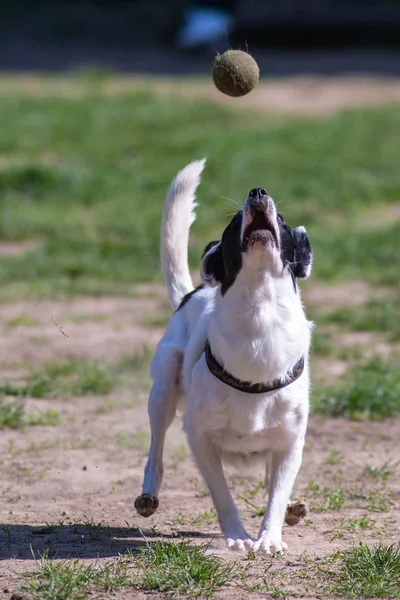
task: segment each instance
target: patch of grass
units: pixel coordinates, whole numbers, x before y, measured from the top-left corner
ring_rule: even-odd
[[[346,492],[340,487],[334,487],[326,486],[322,488],[317,484],[311,481],[308,487],[311,492],[312,492],[314,499],[310,501],[310,509],[313,509],[321,511],[338,510],[345,507],[347,496]]]
[[[344,326],[355,331],[375,331],[388,333],[391,341],[396,341],[400,340],[400,319],[399,298],[393,295],[388,297],[378,298],[374,298],[365,303],[358,305],[348,304],[329,313],[324,316],[324,321]]]
[[[43,411],[38,411],[34,413],[26,413],[24,404],[19,402],[11,402],[0,398],[0,429],[8,428],[13,429],[21,429],[28,426],[43,425],[60,425],[60,417],[58,411],[51,409]]]
[[[390,476],[394,474],[397,467],[399,463],[398,462],[391,466],[389,462],[385,462],[384,464],[379,467],[370,465],[366,465],[363,470],[363,475],[369,476],[375,478],[373,479],[377,479],[386,480]]]
[[[109,319],[109,315],[102,313],[91,314],[79,313],[72,313],[63,316],[63,321],[66,322],[78,323],[91,322],[103,322]]]
[[[8,319],[7,325],[10,327],[15,327],[24,326],[28,327],[35,326],[39,325],[39,322],[28,315],[17,315],[9,320]]]
[[[21,589],[29,594],[30,600],[85,600],[95,593],[111,593],[122,588],[133,586],[133,581],[128,569],[128,561],[121,559],[105,562],[100,561],[89,563],[77,560],[50,560],[45,553],[41,559],[36,561],[36,571],[28,576],[28,582],[22,585]]]
[[[141,450],[148,449],[150,442],[150,433],[146,430],[137,429],[136,431],[128,432],[118,432],[115,436],[115,440],[118,446],[137,450]]]
[[[60,417],[59,412],[53,409],[49,409],[44,411],[39,411],[31,414],[27,414],[25,421],[28,426],[41,425],[45,426],[46,425],[51,425],[55,426],[60,424]]]
[[[330,592],[335,595],[350,598],[357,598],[361,597],[370,598],[375,597],[396,598],[400,597],[400,549],[399,545],[369,547],[361,543],[359,545],[349,550],[337,553],[334,557],[334,561],[339,561],[340,571],[333,576],[338,580],[336,584],[330,586]]]
[[[117,375],[111,367],[91,359],[74,358],[61,362],[49,362],[33,368],[29,372],[24,383],[12,383],[4,382],[0,383],[0,393],[22,397],[51,398],[107,394],[114,388],[118,381]]]
[[[239,497],[251,508],[254,517],[257,516],[264,516],[266,508],[265,506],[260,506],[251,501],[244,495]]]
[[[334,539],[344,537],[345,532],[352,533],[358,532],[361,529],[372,529],[376,522],[375,520],[370,518],[366,515],[365,515],[360,518],[345,517],[341,519],[334,517],[334,521],[340,524],[338,529],[334,532],[332,538]]]
[[[330,465],[339,464],[339,463],[344,461],[344,456],[340,451],[334,450],[330,452],[325,461],[326,464]]]
[[[346,279],[359,279],[382,285],[398,286],[398,271],[397,266],[400,262],[400,250],[399,245],[393,241],[400,237],[400,221],[392,222],[384,226],[377,225],[378,229],[368,230],[362,229],[358,231],[357,222],[357,217],[354,217],[354,223],[335,229],[335,227],[308,227],[311,241],[318,255],[318,259],[315,263],[314,273],[322,279],[334,281]],[[386,323],[388,318],[388,312],[378,308],[378,317],[369,317],[372,321]]]
[[[140,588],[170,592],[188,597],[209,597],[220,587],[226,584],[235,572],[236,565],[232,563],[226,563],[214,555],[207,553],[207,546],[195,546],[183,540],[178,543],[163,541],[153,545],[149,544],[139,549],[138,554],[131,553],[131,557],[135,565],[140,569],[139,583]]]
[[[195,524],[203,522],[205,522],[208,524],[213,524],[218,522],[218,517],[216,512],[214,508],[210,508],[209,510],[206,510],[200,513],[193,518],[193,523]]]
[[[104,95],[100,87],[88,84],[77,97],[57,97],[57,93],[32,96],[10,91],[0,98],[0,116],[4,125],[0,142],[0,153],[3,158],[0,170],[0,237],[7,240],[37,239],[36,246],[22,256],[0,256],[0,276],[8,295],[60,296],[81,293],[94,294],[133,293],[132,282],[160,280],[159,257],[159,227],[166,190],[175,173],[191,160],[207,155],[210,161],[199,193],[200,207],[190,250],[190,262],[196,267],[205,244],[220,234],[235,201],[240,201],[256,181],[263,181],[277,200],[284,199],[280,208],[289,214],[292,224],[305,223],[309,229],[316,254],[315,271],[322,278],[359,277],[373,281],[397,283],[398,250],[393,241],[398,234],[398,225],[379,227],[379,231],[359,231],[356,217],[368,207],[390,205],[400,198],[400,175],[398,167],[399,112],[397,106],[343,111],[326,118],[297,117],[280,119],[251,111],[240,111],[213,103],[141,90],[119,95]],[[328,224],[330,214],[339,225]]]
[[[366,418],[370,417],[383,418],[392,416],[400,411],[400,372],[397,361],[385,361],[377,357],[353,366],[346,373],[340,383],[324,389],[321,397],[313,400],[313,409],[317,412],[334,415],[342,415],[352,418]]]

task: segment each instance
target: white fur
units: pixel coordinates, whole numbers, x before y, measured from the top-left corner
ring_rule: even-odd
[[[152,439],[142,492],[135,504],[140,514],[148,517],[157,507],[163,469],[162,457],[165,434],[179,407],[184,411],[184,426],[193,455],[210,491],[228,547],[234,550],[252,550],[266,553],[287,548],[282,539],[282,527],[286,508],[301,461],[307,422],[309,402],[308,354],[312,324],[306,320],[299,293],[294,290],[291,276],[283,266],[278,250],[257,244],[243,256],[243,266],[234,283],[222,297],[218,287],[207,286],[192,297],[188,303],[172,315],[165,334],[159,343],[152,364],[154,382],[149,401],[149,411]],[[194,202],[194,195],[204,161],[189,164],[178,176],[168,194],[163,218],[161,250],[163,256],[163,267],[172,303],[176,308],[191,282],[182,240],[187,243]],[[268,505],[257,538],[252,538],[245,530],[227,485],[222,466],[223,462],[251,466],[255,460],[264,462],[269,496]],[[282,377],[294,366],[301,356],[305,356],[305,371],[299,379],[279,391],[252,395],[235,390],[217,379],[207,368],[203,349],[208,338],[213,354],[229,373],[242,380],[256,382]],[[150,506],[145,509],[139,505],[146,500]],[[178,184],[182,176],[185,186]]]
[[[192,290],[193,286],[188,266],[187,253],[189,230],[196,217],[195,212],[196,205],[195,198],[195,192],[200,182],[200,177],[205,165],[205,158],[191,163],[178,173],[171,185],[166,198],[162,219],[160,252],[161,256],[161,264],[164,277],[167,283],[170,300],[173,311],[177,308],[183,296]]]

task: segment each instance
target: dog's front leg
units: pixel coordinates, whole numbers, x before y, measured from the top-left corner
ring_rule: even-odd
[[[249,536],[244,528],[237,509],[230,492],[223,471],[220,450],[215,447],[207,436],[198,432],[194,423],[188,418],[185,422],[185,427],[188,437],[188,441],[198,467],[206,483],[211,495],[218,517],[221,529],[225,537],[227,545],[230,550],[243,551],[252,549],[254,542]]]
[[[282,541],[282,528],[286,509],[294,483],[302,461],[302,451],[304,443],[303,439],[296,441],[292,446],[285,450],[277,451],[273,452],[271,456],[269,490],[269,496],[267,508],[261,526],[258,539],[254,546],[254,551],[259,551],[267,554],[276,551],[287,550],[287,544]]]

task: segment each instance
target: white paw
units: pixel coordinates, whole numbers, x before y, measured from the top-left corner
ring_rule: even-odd
[[[279,552],[287,550],[287,543],[283,542],[280,535],[271,535],[266,532],[264,532],[255,543],[253,547],[253,552],[260,552],[266,554],[270,554],[274,552]]]
[[[226,541],[229,550],[239,552],[247,552],[253,549],[254,544],[254,540],[250,539],[251,538],[239,539],[227,538]]]

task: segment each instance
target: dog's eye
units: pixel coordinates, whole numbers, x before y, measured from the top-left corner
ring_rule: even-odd
[[[281,214],[279,213],[277,213],[277,217],[278,221],[283,222],[284,220]]]

